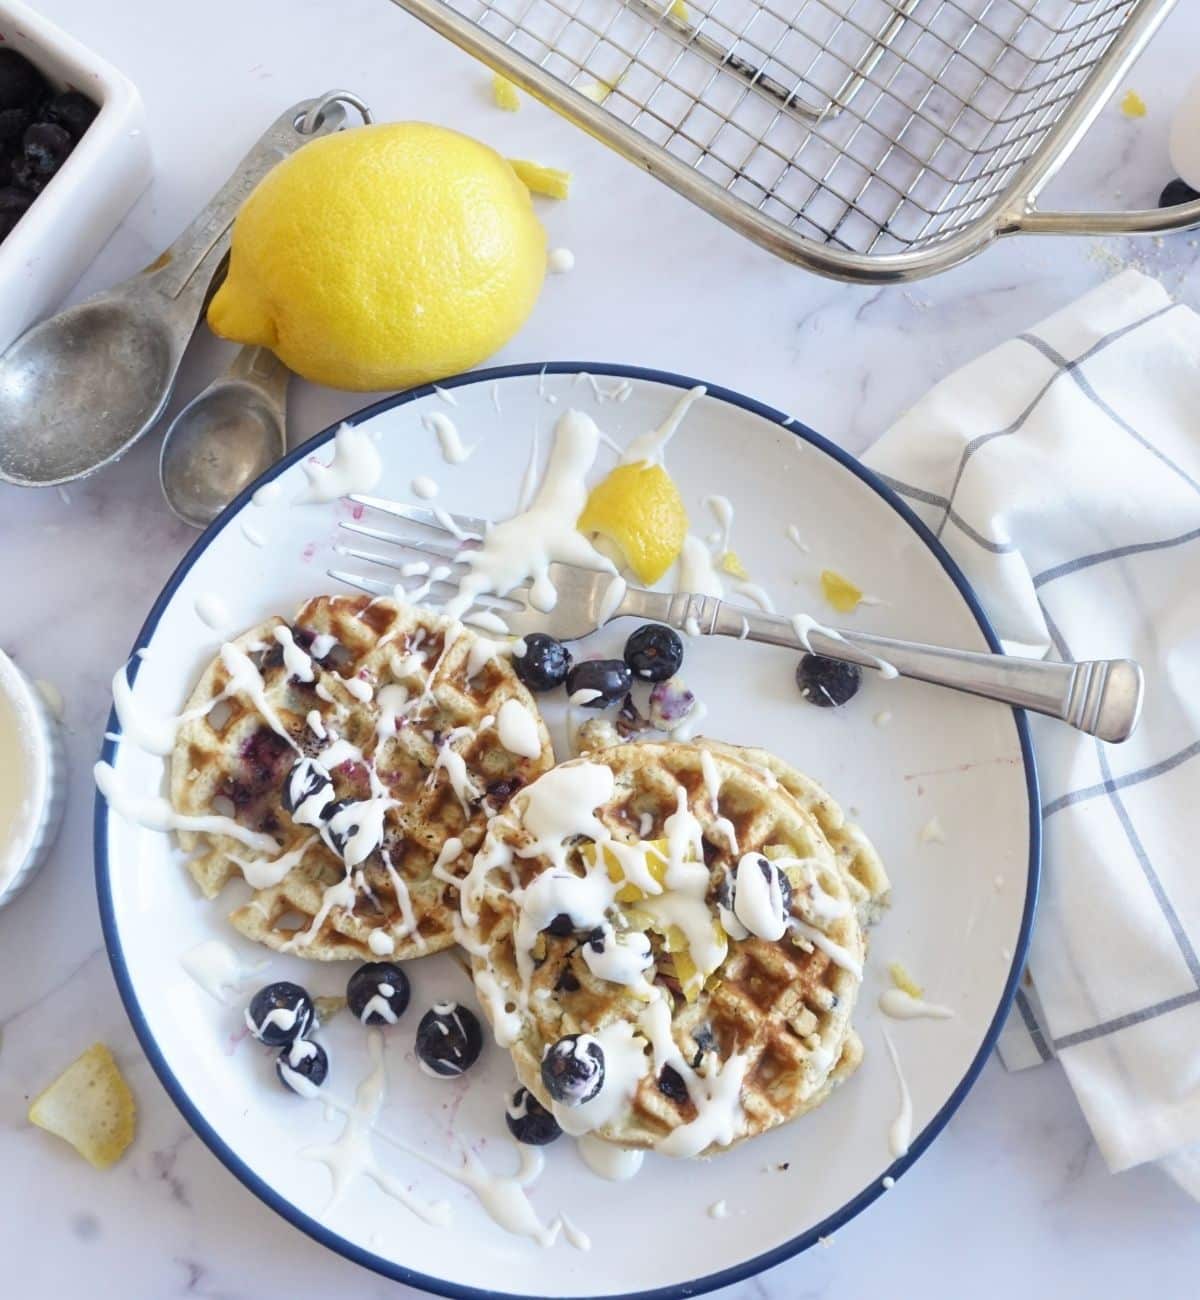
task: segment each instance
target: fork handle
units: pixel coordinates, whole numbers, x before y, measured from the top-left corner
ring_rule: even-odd
[[[1138,722],[1143,694],[1143,677],[1139,664],[1127,659],[1073,662],[1058,662],[940,647],[849,630],[811,626],[802,637],[791,619],[729,605],[712,596],[629,591],[617,613],[658,620],[682,631],[747,639],[804,651],[952,689],[1056,718],[1083,732],[1116,744],[1129,738]]]

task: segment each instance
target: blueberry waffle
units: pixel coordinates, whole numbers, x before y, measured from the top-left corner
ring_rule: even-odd
[[[317,597],[305,603],[291,623],[272,618],[226,645],[200,679],[179,732],[171,766],[171,799],[177,811],[195,815],[220,813],[276,840],[277,853],[259,854],[221,834],[184,832],[179,839],[194,854],[188,866],[203,894],[213,898],[231,879],[242,875],[254,892],[230,917],[238,931],[270,947],[321,960],[420,957],[453,943],[456,883],[482,839],[487,818],[554,763],[548,734],[531,697],[495,645],[460,624],[424,609],[363,597]],[[515,709],[521,726],[497,726],[502,709],[510,720]],[[523,752],[513,752],[501,743],[501,732]]]
[[[498,1041],[511,1050],[520,1080],[566,1131],[679,1156],[709,1155],[812,1109],[858,1066],[863,1051],[851,1023],[866,945],[846,876],[817,816],[764,771],[722,751],[677,743],[621,745],[560,766],[517,795],[493,821],[459,895],[464,925],[459,937],[470,954],[478,994]]]

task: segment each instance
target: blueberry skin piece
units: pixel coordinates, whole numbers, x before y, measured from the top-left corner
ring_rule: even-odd
[[[572,657],[568,649],[560,642],[547,634],[535,633],[524,638],[526,652],[521,655],[514,654],[512,661],[517,676],[530,690],[540,693],[557,687],[565,680],[572,664]]]
[[[387,1026],[395,1023],[403,1014],[409,1003],[411,992],[409,979],[397,964],[386,962],[369,962],[359,967],[350,977],[346,990],[347,1004],[352,1014],[364,1024],[370,1026]],[[368,1007],[377,995],[384,1001],[391,1018],[376,1005],[363,1019]],[[391,995],[381,992],[380,985],[391,987]]]
[[[483,1044],[483,1035],[478,1019],[470,1010],[452,1002],[437,1003],[422,1017],[417,1029],[415,1043],[416,1054],[426,1072],[441,1077],[457,1077],[471,1067],[479,1057]]]
[[[1158,202],[1158,207],[1163,208],[1191,202],[1200,198],[1200,194],[1180,178],[1176,178],[1167,183],[1160,195]]]
[[[683,663],[684,651],[682,640],[674,630],[662,624],[647,624],[635,630],[627,640],[624,650],[624,660],[635,676],[643,680],[657,682],[667,680],[678,673]]]
[[[551,1112],[545,1108],[529,1090],[518,1086],[505,1112],[506,1123],[511,1134],[521,1144],[533,1146],[544,1146],[558,1139],[562,1134],[562,1130]]]
[[[580,690],[596,690],[600,695],[580,707],[596,709],[604,709],[621,702],[632,687],[632,674],[627,664],[622,660],[586,660],[573,666],[566,677],[566,688],[569,696]]]
[[[541,1078],[551,1098],[568,1106],[582,1105],[597,1096],[603,1086],[605,1071],[604,1053],[599,1043],[587,1035],[573,1034],[559,1039],[547,1049],[541,1064]]]
[[[861,684],[862,670],[856,665],[809,653],[802,657],[796,669],[796,680],[802,696],[810,703],[820,707],[836,707],[845,703],[857,693]]]
[[[245,1014],[246,1023],[253,1037],[265,1045],[272,1047],[286,1047],[297,1039],[305,1037],[313,1026],[315,1018],[315,1009],[309,993],[297,984],[287,981],[280,981],[261,988],[254,996]]]
[[[320,1045],[308,1039],[298,1039],[282,1050],[276,1060],[276,1073],[281,1083],[290,1091],[302,1096],[310,1095],[309,1088],[316,1089],[323,1084],[328,1074],[329,1062],[327,1054]]]

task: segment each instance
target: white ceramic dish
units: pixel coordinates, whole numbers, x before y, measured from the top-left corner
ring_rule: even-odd
[[[47,858],[60,827],[66,800],[66,764],[58,722],[52,715],[35,684],[0,649],[0,779],[5,807],[0,812],[0,909],[12,902],[26,887]]]
[[[1038,870],[1036,781],[1023,720],[1001,707],[910,683],[870,679],[847,707],[824,711],[801,702],[793,678],[797,656],[767,647],[716,641],[689,643],[684,675],[708,706],[706,734],[769,747],[820,778],[875,838],[893,877],[894,905],[875,932],[856,1021],[867,1047],[864,1067],[819,1111],[702,1165],[651,1157],[632,1184],[607,1184],[590,1173],[567,1138],[553,1145],[530,1200],[546,1222],[563,1209],[593,1240],[590,1253],[509,1236],[488,1219],[470,1192],[388,1143],[389,1134],[442,1161],[456,1161],[459,1141],[473,1146],[489,1169],[511,1174],[517,1160],[506,1138],[501,1104],[513,1077],[506,1055],[490,1043],[479,1065],[457,1082],[431,1080],[416,1068],[411,1042],[420,1013],[441,995],[475,1003],[466,977],[449,954],[413,964],[413,1008],[387,1038],[389,1088],[374,1145],[385,1168],[424,1197],[451,1201],[453,1225],[433,1230],[361,1177],[331,1209],[328,1170],[301,1152],[340,1133],[341,1115],[282,1092],[264,1051],[238,1038],[241,1003],[224,1007],[183,970],[179,955],[212,938],[231,941],[222,905],[199,901],[169,840],[97,808],[96,849],[101,910],[117,980],[142,1043],[172,1097],[221,1159],[262,1198],[318,1240],[383,1273],[448,1295],[687,1295],[736,1281],[810,1245],[870,1202],[919,1155],[963,1097],[997,1035],[1016,983],[1031,923]],[[886,602],[855,613],[855,626],[982,649],[991,638],[961,576],[910,514],[852,460],[769,409],[715,389],[692,408],[667,457],[699,534],[710,531],[703,496],[720,490],[737,508],[732,545],[782,609],[820,611],[817,574],[834,566]],[[426,389],[369,409],[356,421],[377,435],[386,467],[379,492],[406,500],[415,475],[434,477],[444,507],[497,518],[513,512],[535,429],[543,458],[554,421],[569,403],[588,411],[620,443],[659,424],[689,380],[595,366],[603,391],[628,377],[629,400],[604,402],[568,365],[486,372],[445,385],[455,404]],[[305,456],[329,460],[328,433],[293,454],[276,476],[283,491],[266,507],[242,498],[198,541],[157,602],[140,637],[134,697],[154,712],[175,713],[220,639],[197,613],[217,594],[236,630],[324,588],[345,504],[296,507]],[[896,959],[956,1014],[947,1021],[885,1021],[875,1002]],[[333,1065],[328,1088],[348,1104],[368,1069],[364,1029],[342,1014],[322,1031]],[[887,1140],[899,1093],[882,1037],[887,1025],[913,1096],[914,1136],[908,1155],[894,1161]],[[105,746],[124,789],[156,793],[163,784],[163,762],[124,743]],[[275,957],[250,984],[299,977],[317,994],[342,992],[348,970]],[[451,417],[475,452],[463,465],[448,466],[420,416],[433,409]],[[631,628],[615,624],[594,637],[583,652],[617,651]],[[557,746],[561,746],[563,703],[542,696]],[[265,955],[239,940],[234,947],[245,964]],[[785,534],[792,523],[812,550],[803,554]],[[945,839],[921,839],[935,816]],[[729,1217],[707,1216],[723,1200]]]
[[[0,245],[0,352],[30,325],[54,308],[97,254],[151,178],[151,159],[141,99],[132,83],[106,61],[19,0],[0,0],[0,42],[29,58],[57,88],[80,90],[100,106],[98,115],[58,173]]]

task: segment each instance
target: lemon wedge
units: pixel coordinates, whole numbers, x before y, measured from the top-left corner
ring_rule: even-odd
[[[681,496],[665,468],[657,463],[619,464],[593,489],[576,526],[584,534],[597,534],[615,544],[640,583],[648,587],[660,580],[678,557],[687,534],[688,520]]]

